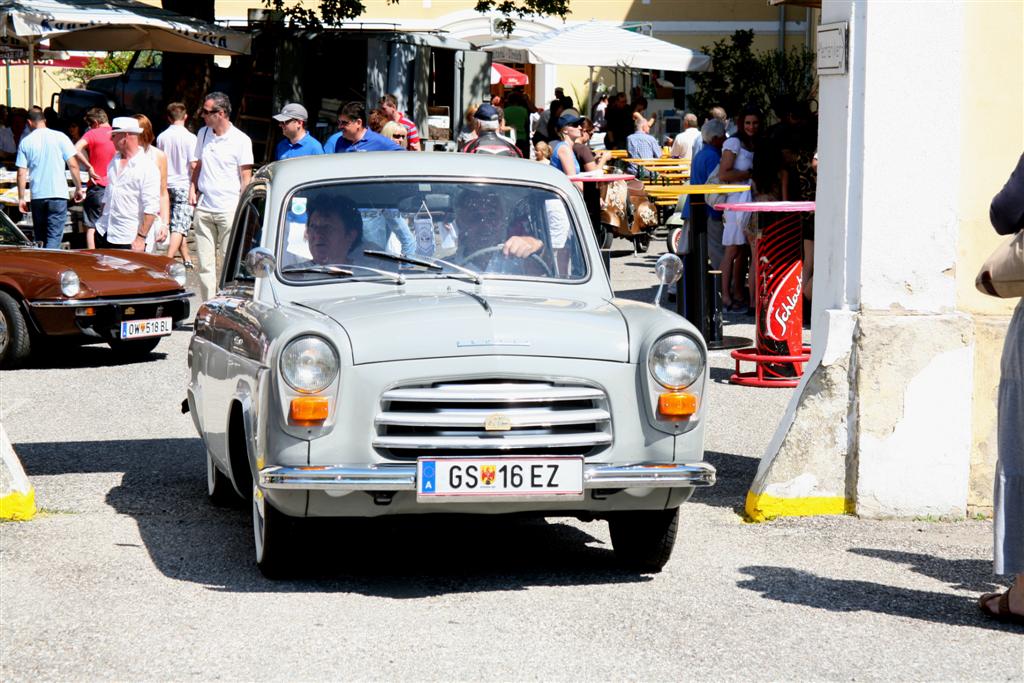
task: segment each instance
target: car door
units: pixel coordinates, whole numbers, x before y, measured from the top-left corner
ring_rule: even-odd
[[[228,469],[227,434],[232,405],[239,401],[244,412],[254,410],[256,384],[258,380],[264,341],[258,322],[252,311],[254,278],[246,266],[245,258],[251,248],[260,245],[263,235],[267,190],[265,185],[257,183],[247,189],[236,212],[229,249],[223,261],[219,290],[216,297],[206,302],[201,324],[198,318],[196,334],[205,339],[206,361],[203,420],[209,448],[215,459]]]

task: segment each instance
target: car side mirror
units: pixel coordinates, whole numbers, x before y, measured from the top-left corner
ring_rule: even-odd
[[[267,277],[272,274],[276,267],[276,260],[271,251],[262,247],[255,247],[250,250],[246,256],[246,264],[247,268],[252,275],[257,278]]]
[[[658,290],[655,297],[654,304],[659,305],[661,300],[662,292],[665,286],[675,284],[681,277],[683,266],[682,260],[677,255],[670,253],[664,253],[657,261],[655,265],[655,271],[659,284]]]

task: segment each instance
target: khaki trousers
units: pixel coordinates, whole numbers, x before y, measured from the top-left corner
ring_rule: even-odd
[[[229,245],[230,233],[233,212],[221,213],[195,209],[192,227],[194,232],[198,262],[198,274],[200,282],[200,294],[204,302],[216,294],[220,271]]]

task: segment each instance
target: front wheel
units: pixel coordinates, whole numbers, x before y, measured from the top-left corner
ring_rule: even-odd
[[[132,360],[141,360],[147,358],[156,347],[162,337],[152,337],[132,340],[112,340],[108,342],[111,349],[121,358]]]
[[[14,367],[27,358],[31,350],[31,341],[28,326],[16,300],[7,293],[0,291],[0,367]]]
[[[256,560],[259,569],[265,577],[272,580],[286,578],[288,573],[293,527],[293,521],[275,508],[258,488],[254,488],[252,498],[252,514]]]
[[[670,229],[667,238],[667,252],[679,255],[679,246],[683,230],[680,226]]]
[[[609,527],[613,548],[618,561],[626,567],[644,572],[656,573],[661,571],[670,558],[676,540],[679,516],[679,508],[667,510],[619,512],[608,516]]]

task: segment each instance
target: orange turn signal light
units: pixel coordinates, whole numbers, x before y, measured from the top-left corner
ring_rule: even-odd
[[[686,418],[691,416],[697,412],[698,406],[697,396],[687,392],[669,392],[660,394],[658,403],[659,415],[669,418]]]
[[[308,396],[293,398],[290,405],[290,418],[292,422],[299,424],[308,425],[322,423],[327,419],[329,411],[329,403],[327,397]]]

